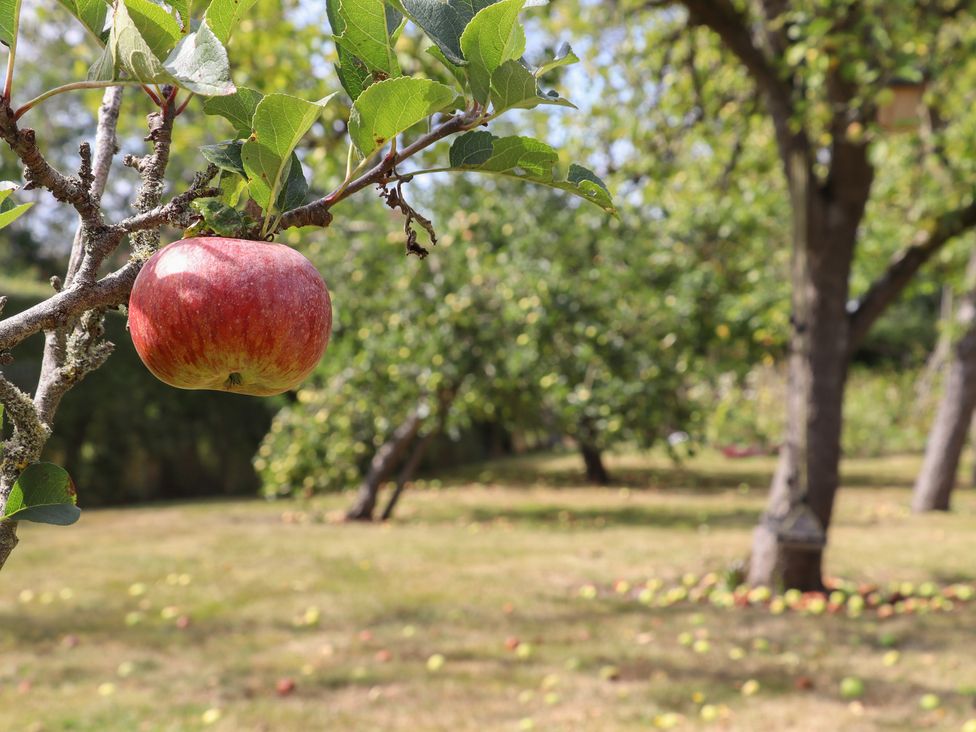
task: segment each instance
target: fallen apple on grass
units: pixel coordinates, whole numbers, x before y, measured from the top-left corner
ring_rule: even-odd
[[[258,396],[276,395],[299,385],[317,364],[328,344],[332,321],[331,301],[326,285],[314,266],[299,252],[282,244],[218,237],[203,237],[181,240],[156,252],[144,265],[134,283],[129,302],[129,330],[141,360],[156,377],[175,388],[206,389]]]

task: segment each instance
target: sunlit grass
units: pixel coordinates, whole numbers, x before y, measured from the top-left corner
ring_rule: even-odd
[[[894,618],[780,615],[756,608],[729,610],[686,604],[650,609],[629,595],[604,591],[620,579],[635,587],[652,577],[675,583],[686,573],[720,572],[748,551],[750,532],[761,508],[772,459],[726,460],[709,453],[676,470],[665,459],[626,455],[609,461],[622,483],[604,490],[584,487],[575,456],[550,456],[480,465],[405,496],[397,521],[387,526],[340,525],[329,520],[349,498],[330,497],[310,503],[212,502],[86,512],[74,528],[23,526],[22,543],[0,576],[0,730],[197,731],[355,730],[642,730],[660,727],[753,730],[959,729],[974,712],[976,608]],[[972,581],[976,538],[976,499],[963,491],[954,514],[914,518],[905,509],[916,457],[849,463],[828,559],[831,573],[857,580]],[[841,698],[839,683],[847,675],[864,680],[865,694],[858,700]],[[295,680],[294,692],[280,697],[275,687],[284,677]],[[938,710],[920,709],[922,694],[938,694]],[[592,600],[580,589],[590,583],[602,589]],[[892,648],[899,651],[896,664],[884,665]]]

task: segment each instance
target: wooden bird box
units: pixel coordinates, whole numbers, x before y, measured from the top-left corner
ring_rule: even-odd
[[[888,132],[899,132],[910,131],[918,129],[924,113],[923,98],[925,87],[924,81],[894,81],[888,87],[888,101],[879,107],[877,118],[879,125]]]

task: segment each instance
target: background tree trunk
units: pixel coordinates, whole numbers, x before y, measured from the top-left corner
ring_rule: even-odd
[[[414,410],[404,422],[394,432],[390,439],[378,449],[371,461],[369,470],[358,491],[356,500],[346,514],[346,520],[372,521],[380,487],[386,481],[409,446],[414,440],[427,414],[427,410],[419,408]]]
[[[960,305],[955,322],[963,333],[952,349],[942,397],[927,442],[925,457],[914,488],[912,504],[913,511],[949,510],[952,491],[955,486],[959,463],[976,405],[976,285],[976,250],[969,261],[967,276],[969,290]]]
[[[585,465],[585,477],[588,482],[598,485],[608,485],[610,482],[610,477],[602,459],[602,451],[589,443],[579,442],[579,449]]]
[[[916,402],[919,410],[924,410],[928,403],[931,395],[938,383],[939,379],[952,355],[952,339],[951,334],[947,329],[943,329],[938,338],[935,347],[927,360],[923,371],[916,384]],[[947,285],[943,287],[940,303],[939,323],[948,323],[953,317],[955,312],[953,291],[952,287]]]
[[[413,478],[436,432],[431,431],[421,438],[414,448],[410,457],[404,465],[397,477],[396,485],[381,515],[380,521],[388,521],[392,516],[396,506],[406,486]]]

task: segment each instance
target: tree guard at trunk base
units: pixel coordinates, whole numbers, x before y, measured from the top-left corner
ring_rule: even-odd
[[[762,520],[775,535],[778,543],[785,547],[795,551],[821,551],[826,545],[826,533],[821,522],[808,505],[803,502],[792,507],[785,515],[777,516],[765,513]]]

